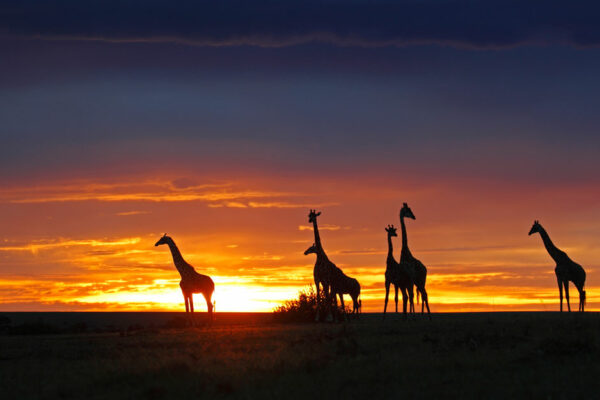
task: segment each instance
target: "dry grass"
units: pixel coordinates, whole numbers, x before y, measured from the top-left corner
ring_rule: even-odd
[[[395,315],[382,322],[380,315],[364,315],[360,320],[341,324],[279,324],[271,323],[227,325],[188,329],[136,330],[125,336],[113,333],[97,334],[21,336],[0,336],[0,393],[7,399],[72,399],[265,398],[389,398],[393,396],[452,398],[590,398],[599,393],[600,316],[595,313],[563,315],[552,313],[487,314],[435,315],[432,321],[419,318],[405,321]]]

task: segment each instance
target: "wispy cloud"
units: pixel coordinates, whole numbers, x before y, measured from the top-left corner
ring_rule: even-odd
[[[246,256],[242,257],[242,260],[251,261],[277,261],[283,259],[283,257],[279,255],[274,255],[266,254],[266,253],[262,255]]]
[[[125,216],[142,215],[146,215],[151,213],[147,211],[128,211],[126,212],[120,212],[115,215],[120,216]]]
[[[345,254],[364,255],[378,255],[385,254],[388,252],[380,249],[371,248],[373,249],[355,250],[341,250],[340,249],[339,254]]]
[[[346,226],[342,226],[331,224],[319,224],[319,230],[337,231],[342,230],[350,230],[351,228],[352,227]],[[304,231],[313,231],[313,227],[310,225],[299,225],[297,230]]]
[[[170,181],[148,181],[139,183],[135,182],[129,183],[101,184],[86,182],[67,184],[58,184],[54,186],[4,189],[0,190],[0,202],[18,204],[56,203],[93,201],[106,202],[187,202],[198,201],[211,203],[210,207],[215,207],[214,202],[225,201],[218,206],[243,208],[276,207],[280,208],[301,206],[285,202],[261,201],[250,201],[250,199],[270,199],[294,196],[298,194],[268,190],[234,188],[231,182],[203,184],[174,184]],[[143,213],[139,211],[134,211],[127,213],[121,213],[117,215],[133,215]]]
[[[0,245],[0,252],[25,251],[36,253],[41,250],[47,250],[59,248],[65,248],[73,246],[105,247],[128,246],[138,244],[142,239],[138,237],[132,238],[124,238],[112,240],[83,239],[79,240],[73,239],[67,239],[45,240],[31,242],[23,244],[5,245]]]
[[[114,42],[173,42],[209,46],[235,46],[246,45],[280,47],[313,42],[321,42],[347,46],[404,46],[414,44],[438,44],[472,48],[499,48],[527,44],[572,44],[582,46],[597,45],[600,41],[596,22],[599,12],[598,7],[585,2],[566,5],[562,2],[551,0],[536,2],[530,8],[516,7],[512,2],[489,0],[485,2],[443,1],[379,1],[325,2],[313,0],[277,2],[277,7],[270,1],[258,0],[251,2],[179,2],[157,1],[143,4],[144,12],[140,12],[142,6],[132,2],[112,0],[92,3],[68,0],[58,4],[16,5],[0,21],[0,28],[13,36],[60,40],[96,40]]]
[[[316,207],[335,206],[340,203],[300,203],[280,201],[276,202],[263,202],[255,201],[243,202],[237,201],[233,202],[229,202],[217,203],[212,203],[207,206],[214,208],[221,208],[225,207],[230,208],[277,208],[281,209],[294,208],[305,208]],[[290,194],[280,194],[283,196],[286,196]]]

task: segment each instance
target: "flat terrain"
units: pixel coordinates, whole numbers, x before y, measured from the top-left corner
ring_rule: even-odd
[[[420,316],[406,321],[393,314],[383,321],[380,314],[364,314],[360,320],[334,324],[276,324],[265,314],[218,314],[214,325],[195,328],[179,328],[181,313],[95,313],[20,314],[1,313],[11,319],[12,328],[0,335],[0,391],[2,399],[159,399],[228,398],[307,399],[328,397],[332,399],[415,398],[536,398],[565,399],[598,397],[600,392],[600,315],[596,313],[577,314],[535,313],[435,314],[431,321]],[[84,333],[51,333],[50,321],[69,328],[61,332],[80,331]],[[106,323],[111,329],[97,328]]]

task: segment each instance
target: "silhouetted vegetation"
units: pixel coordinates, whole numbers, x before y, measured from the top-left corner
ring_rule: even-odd
[[[274,309],[274,319],[278,322],[314,322],[317,314],[317,304],[316,293],[313,287],[311,286],[306,289],[299,291],[298,298],[289,300]],[[337,320],[342,319],[344,310],[338,302],[338,307],[333,309],[333,317]],[[320,304],[320,315],[323,316],[327,315],[328,311],[325,304]],[[350,306],[346,306],[345,311],[347,315],[351,312]]]

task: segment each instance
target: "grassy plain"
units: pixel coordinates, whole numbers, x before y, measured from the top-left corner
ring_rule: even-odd
[[[209,326],[190,328],[137,327],[128,331],[27,335],[18,330],[0,335],[0,392],[4,399],[156,399],[227,398],[254,399],[301,399],[324,398],[338,399],[411,398],[535,398],[555,399],[600,397],[600,315],[596,313],[577,314],[539,313],[482,313],[478,314],[435,314],[431,321],[419,316],[405,321],[397,315],[391,315],[383,322],[380,314],[365,314],[358,320],[333,324],[279,324],[251,314],[231,315]]]

